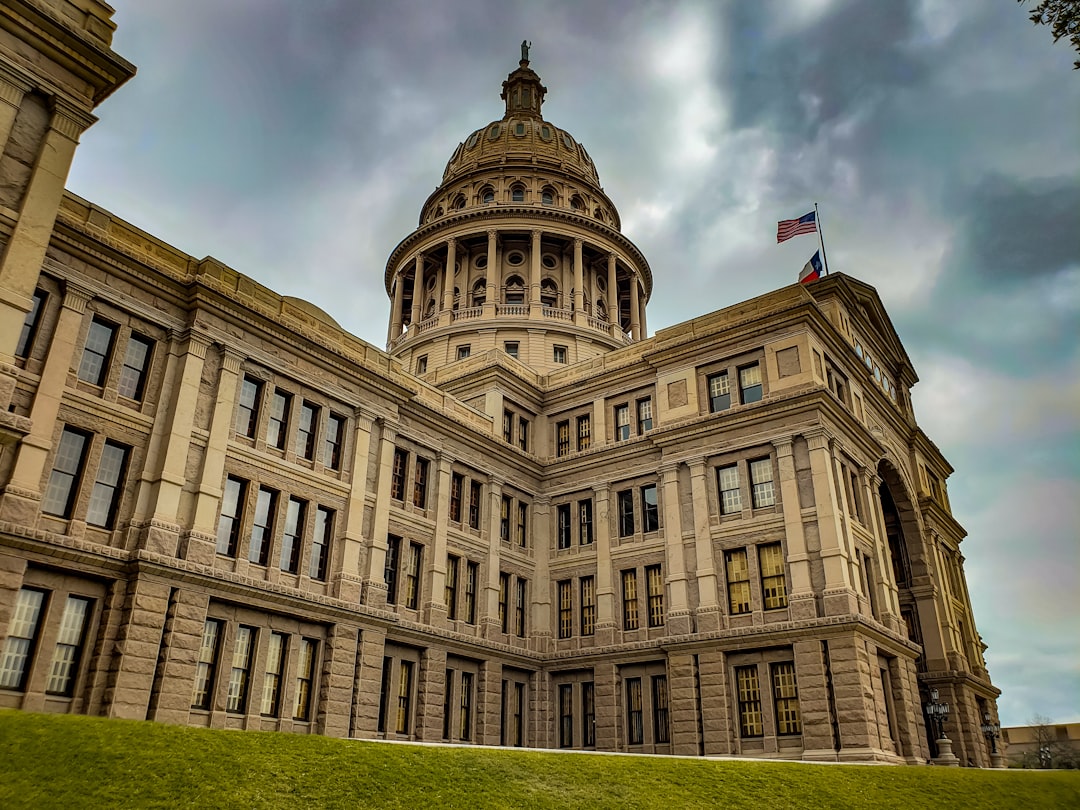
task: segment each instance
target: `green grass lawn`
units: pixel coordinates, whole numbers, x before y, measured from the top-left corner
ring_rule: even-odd
[[[916,767],[810,765],[791,763],[717,761],[381,744],[284,734],[200,730],[140,722],[0,711],[0,808],[214,807],[219,808],[333,807],[680,808],[688,807],[747,808],[1023,808],[1080,807],[1080,772],[994,771]]]

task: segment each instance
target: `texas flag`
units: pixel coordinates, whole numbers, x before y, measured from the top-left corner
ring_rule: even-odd
[[[799,279],[799,283],[808,283],[818,279],[822,274],[823,269],[820,255],[820,251],[817,251],[800,272]]]

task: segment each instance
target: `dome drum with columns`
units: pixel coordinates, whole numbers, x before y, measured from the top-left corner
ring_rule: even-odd
[[[491,348],[504,349],[543,374],[563,364],[583,361],[646,336],[645,306],[653,290],[649,265],[636,246],[620,233],[619,213],[602,189],[592,160],[571,135],[540,118],[540,108],[546,89],[524,59],[503,85],[506,116],[476,131],[457,147],[444,172],[443,183],[424,204],[418,229],[395,248],[386,266],[386,289],[392,301],[387,348],[411,370],[422,372]]]

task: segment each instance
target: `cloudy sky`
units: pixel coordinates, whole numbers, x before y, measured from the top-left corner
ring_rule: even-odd
[[[117,9],[115,49],[138,66],[139,74],[98,109],[102,120],[84,136],[69,188],[196,257],[211,255],[279,292],[311,299],[359,337],[383,346],[389,307],[381,284],[386,256],[412,230],[454,147],[472,131],[501,116],[500,83],[516,65],[522,38],[532,40],[532,64],[549,88],[544,114],[587,146],[629,235],[649,258],[656,282],[648,319],[652,331],[791,283],[816,246],[811,235],[775,245],[775,223],[820,206],[830,267],[877,286],[922,380],[913,391],[919,421],[957,469],[949,484],[953,511],[970,533],[963,546],[976,617],[1006,725],[1025,724],[1036,712],[1058,721],[1080,721],[1080,72],[1070,70],[1075,54],[1010,0],[762,0],[758,2],[368,2],[341,0],[110,0]]]

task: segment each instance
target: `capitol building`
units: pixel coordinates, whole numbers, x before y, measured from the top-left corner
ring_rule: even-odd
[[[387,300],[387,345],[378,348],[342,330],[329,312],[261,286],[257,271],[190,256],[63,187],[78,141],[97,105],[136,70],[111,49],[112,9],[98,0],[11,0],[0,20],[0,707],[152,720],[183,725],[416,741],[669,754],[918,764],[941,755],[923,710],[932,689],[952,707],[944,728],[961,763],[993,764],[979,724],[998,712],[963,572],[963,528],[949,511],[949,463],[917,423],[909,393],[918,377],[875,289],[838,272],[649,332],[647,310],[655,285],[677,284],[672,268],[653,267],[631,240],[588,152],[571,132],[543,117],[546,89],[525,52],[504,81],[491,77],[492,119],[453,142],[441,181],[382,268]]]

